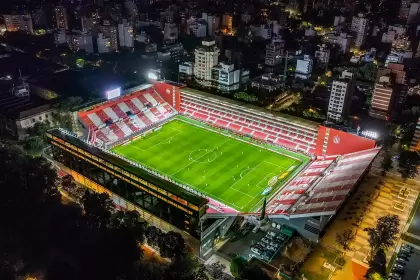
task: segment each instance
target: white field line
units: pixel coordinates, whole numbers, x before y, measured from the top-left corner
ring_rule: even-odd
[[[165,139],[151,146],[147,147],[147,149],[143,149],[139,147],[135,146],[136,141],[133,142],[128,145],[129,146],[136,149],[144,151],[148,151],[150,149],[154,147],[162,144],[166,144],[165,142],[171,141],[170,140],[174,137],[182,133],[182,131],[175,129],[171,128],[169,129],[175,130],[178,132],[174,134],[169,138]],[[160,134],[156,134],[147,139],[144,140],[147,140],[152,139],[154,137],[161,134],[160,132]]]
[[[181,118],[176,118],[181,121],[209,131],[228,137],[232,138],[245,143],[251,145],[261,148],[274,153],[279,154],[291,159],[296,160],[303,162],[303,160],[301,160],[290,155],[288,155],[280,151],[271,149],[268,148],[257,144],[257,143],[250,142],[233,136],[233,135],[228,134],[227,135],[228,131],[222,128],[220,129],[225,132],[226,132],[226,134],[212,129],[206,124],[205,123],[202,127],[192,122],[187,121]],[[289,152],[298,154],[298,152],[290,151]],[[277,147],[276,145],[276,148],[284,149],[285,148]],[[188,116],[183,116],[183,117],[188,119]],[[195,120],[195,121],[200,122],[200,121]],[[271,144],[266,143],[269,145]]]
[[[230,141],[232,139],[227,139],[227,140],[218,145],[212,149],[208,149],[208,151],[201,156],[196,159],[196,160],[189,163],[183,167],[179,170],[169,176],[173,176],[186,168],[191,165],[195,163],[200,159],[211,152],[212,152],[222,146],[226,143]]]

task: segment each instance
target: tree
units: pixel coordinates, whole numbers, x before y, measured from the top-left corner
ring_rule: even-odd
[[[41,152],[41,150],[45,147],[47,143],[46,132],[53,127],[51,122],[48,120],[46,120],[42,122],[37,122],[34,126],[27,129],[26,128],[26,132],[28,135],[25,140],[26,140],[24,147],[27,151],[31,152],[36,154]]]
[[[165,279],[170,280],[209,280],[205,272],[205,267],[200,263],[196,257],[190,254],[186,254],[177,258],[173,259],[167,271],[167,274]]]
[[[371,253],[370,255],[372,259],[377,251],[381,248],[385,249],[391,247],[394,243],[397,237],[396,235],[399,231],[400,221],[398,215],[388,215],[382,217],[378,219],[375,228],[367,228],[363,229],[368,233],[368,241],[370,245],[371,249]]]
[[[211,276],[215,279],[222,279],[223,275],[224,277],[224,272],[223,272],[226,267],[226,266],[222,264],[218,261],[218,262],[213,263],[209,266],[208,271],[210,275]]]
[[[381,163],[382,172],[382,176],[383,175],[387,174],[385,173],[392,169],[393,165],[392,164],[392,156],[390,152],[386,152]]]
[[[129,274],[131,270],[141,259],[141,252],[138,243],[131,230],[127,230],[129,225],[133,223],[130,217],[124,219],[123,225],[128,225],[120,228],[93,227],[86,220],[89,215],[111,212],[108,200],[93,203],[92,196],[85,195],[85,204],[86,214],[82,213],[81,208],[62,204],[60,194],[56,187],[61,183],[58,179],[57,174],[48,161],[41,157],[30,157],[17,147],[3,146],[0,150],[0,196],[3,200],[0,204],[0,279],[8,279],[19,278],[23,275],[45,272],[45,279],[49,280],[62,279],[119,279]]]
[[[271,279],[259,266],[255,265],[250,265],[244,268],[244,269],[239,276],[238,279],[243,280],[252,280],[256,279],[261,280],[269,280]]]
[[[345,229],[344,231],[337,233],[336,234],[336,242],[341,246],[344,251],[347,251],[351,249],[351,247],[350,246],[355,237],[355,235],[351,229]]]
[[[246,92],[238,92],[234,94],[234,98],[237,99],[242,100],[246,102],[256,102],[258,101],[258,97],[254,96],[256,95],[249,94]]]
[[[231,260],[230,265],[230,271],[232,275],[236,278],[240,277],[245,270],[245,269],[248,265],[248,262],[243,258],[244,257],[238,256]]]
[[[381,279],[385,277],[386,275],[386,255],[383,249],[379,249],[375,254],[369,263],[369,268],[365,276],[367,280],[368,279]],[[378,278],[378,275],[374,275],[378,273],[380,278]]]
[[[96,228],[106,228],[110,224],[112,212],[115,210],[113,203],[109,196],[105,193],[93,193],[87,190],[82,198],[82,202],[83,208],[86,214],[86,222],[89,227]]]
[[[147,241],[149,245],[157,247],[159,244],[160,239],[162,234],[163,234],[162,231],[154,226],[151,226],[147,228],[145,234]]]
[[[177,258],[186,254],[187,253],[186,246],[185,242],[183,238],[179,233],[171,231],[168,232],[160,236],[159,247],[161,256],[168,258]]]
[[[134,236],[139,243],[143,244],[145,240],[145,233],[147,225],[147,222],[141,220],[138,211],[118,211],[112,215],[111,220],[111,228],[127,230]]]
[[[418,166],[420,163],[420,157],[418,153],[414,151],[403,150],[400,154],[398,160],[398,171],[405,182],[408,178],[413,178],[418,175]]]
[[[72,96],[60,101],[56,107],[56,111],[55,114],[53,114],[55,125],[60,127],[63,128],[72,130],[72,117],[71,113],[74,107],[76,107],[83,103],[83,98],[79,96]]]

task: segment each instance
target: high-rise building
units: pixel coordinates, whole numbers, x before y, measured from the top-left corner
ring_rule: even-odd
[[[303,59],[298,59],[297,61],[295,73],[296,77],[302,78],[304,79],[309,77],[309,76],[312,72],[313,66],[313,62],[312,58],[308,55],[304,55]]]
[[[410,9],[411,4],[411,0],[401,0],[400,5],[399,11],[399,15],[397,16],[403,20],[407,21]]]
[[[67,10],[65,7],[61,6],[56,6],[55,11],[56,20],[56,24],[58,29],[63,29],[68,30],[69,28],[68,21]]]
[[[324,66],[328,66],[329,61],[330,57],[330,51],[327,45],[323,44],[319,46],[318,47],[315,53],[315,58],[319,64],[323,65]]]
[[[178,28],[177,24],[173,23],[165,23],[164,30],[164,41],[167,43],[172,43],[177,41],[178,39]]]
[[[126,0],[124,3],[125,10],[128,15],[132,18],[136,17],[138,14],[138,9],[136,4],[135,1],[131,0]]]
[[[200,19],[190,24],[189,27],[192,34],[194,34],[195,37],[199,38],[203,38],[207,36],[207,22],[201,19]]]
[[[118,40],[117,27],[114,25],[108,20],[104,20],[103,23],[99,27],[100,32],[103,33],[103,37],[109,38],[110,42],[110,51],[117,51],[118,49]]]
[[[134,47],[134,43],[133,28],[131,24],[131,23],[124,19],[123,22],[118,24],[118,29],[119,43],[120,47],[130,47],[130,48]]]
[[[209,36],[213,36],[215,30],[214,27],[214,16],[207,13],[202,13],[202,18],[207,24],[207,33]]]
[[[111,40],[109,37],[105,37],[103,33],[98,33],[97,42],[98,49],[98,53],[108,53],[112,51],[111,46]]]
[[[418,22],[420,14],[420,3],[418,2],[413,2],[410,4],[410,8],[408,14],[407,20],[407,24],[412,24]]]
[[[6,28],[6,30],[10,32],[21,31],[33,34],[33,24],[31,15],[27,14],[22,14],[20,15],[3,15],[4,20]]]
[[[44,29],[48,28],[45,14],[43,10],[44,9],[35,9],[32,13],[32,19],[35,29]]]
[[[420,118],[419,118],[417,123],[414,135],[411,142],[410,149],[412,151],[420,151]]]
[[[201,83],[211,85],[212,75],[212,68],[218,64],[218,59],[220,52],[216,45],[215,41],[210,39],[205,39],[202,41],[202,45],[198,46],[195,50],[194,76],[196,80],[197,80]]]
[[[223,63],[222,62],[212,68],[211,73],[211,78],[213,82],[213,86],[218,88],[218,89],[226,91],[230,91],[239,89],[240,75],[240,70],[236,69],[235,71],[235,68],[233,64],[229,64]]]
[[[96,22],[95,18],[91,17],[83,16],[81,18],[81,23],[82,31],[87,32],[91,32],[93,27],[94,27]]]
[[[327,115],[329,120],[341,121],[347,116],[349,111],[354,90],[354,83],[353,74],[347,71],[343,71],[339,79],[334,79],[332,85]]]
[[[394,91],[394,81],[390,70],[386,71],[385,70],[378,74],[377,82],[375,84],[374,91],[372,96],[371,107],[369,111],[369,115],[374,118],[385,120],[388,120],[390,112],[392,99]]]
[[[355,37],[354,44],[356,48],[360,48],[365,42],[366,36],[367,36],[368,26],[368,19],[362,14],[357,14],[359,15],[353,17],[351,27],[351,31],[355,33]]]
[[[58,45],[65,44],[67,41],[67,35],[65,30],[61,29],[62,30],[57,30],[54,34],[55,44]]]
[[[227,28],[230,32],[232,29],[232,22],[233,18],[231,14],[223,14],[222,21],[222,25],[227,27]]]
[[[83,50],[87,53],[93,53],[93,43],[92,34],[84,32],[77,31],[73,31],[70,33],[68,33],[66,37],[67,43],[70,49],[75,52]]]
[[[271,43],[266,45],[265,62],[266,65],[271,67],[279,65],[282,60],[282,59],[284,52],[284,43],[286,43],[282,40],[276,39],[271,42]]]

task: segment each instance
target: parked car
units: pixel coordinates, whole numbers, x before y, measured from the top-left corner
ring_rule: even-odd
[[[393,268],[402,269],[405,267],[401,264],[397,263],[395,263],[393,267]]]
[[[390,273],[390,275],[389,275],[392,279],[401,280],[402,280],[402,276],[398,274],[394,273]]]
[[[401,258],[406,260],[407,261],[409,260],[410,254],[410,253],[401,252],[401,250],[397,255],[398,258]]]
[[[264,248],[265,248],[267,244],[264,243],[260,241],[259,242],[258,241],[256,245],[258,245]]]
[[[267,247],[266,246],[258,244],[256,244],[251,247],[252,248],[253,247],[259,249],[259,250],[263,250]]]
[[[266,234],[265,237],[266,238],[270,240],[273,240],[273,236],[269,234]]]
[[[392,272],[402,276],[405,274],[404,269],[394,268],[393,267]]]
[[[257,233],[260,227],[259,226],[255,226],[253,230],[252,231],[253,233]]]
[[[410,254],[413,250],[413,247],[412,247],[408,245],[404,244],[405,245],[402,245],[400,250],[404,252],[409,252]]]
[[[272,251],[275,252],[276,250],[276,248],[270,245],[269,246],[268,244],[267,249]]]
[[[264,237],[263,239],[262,237],[262,242],[269,244],[270,242],[270,240]]]
[[[277,236],[276,235],[273,231],[268,231],[268,235],[271,235],[273,237]]]
[[[255,247],[251,247],[251,251],[257,255],[261,255],[263,253],[262,250],[259,249]]]

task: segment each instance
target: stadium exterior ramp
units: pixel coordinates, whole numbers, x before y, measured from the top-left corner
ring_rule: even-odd
[[[316,243],[328,223],[336,214],[340,210],[341,206],[352,191],[367,173],[380,148],[371,149],[336,157],[320,158],[312,162],[309,166],[287,185],[268,203],[266,212],[269,218],[280,224],[286,224],[296,229],[300,234]]]

